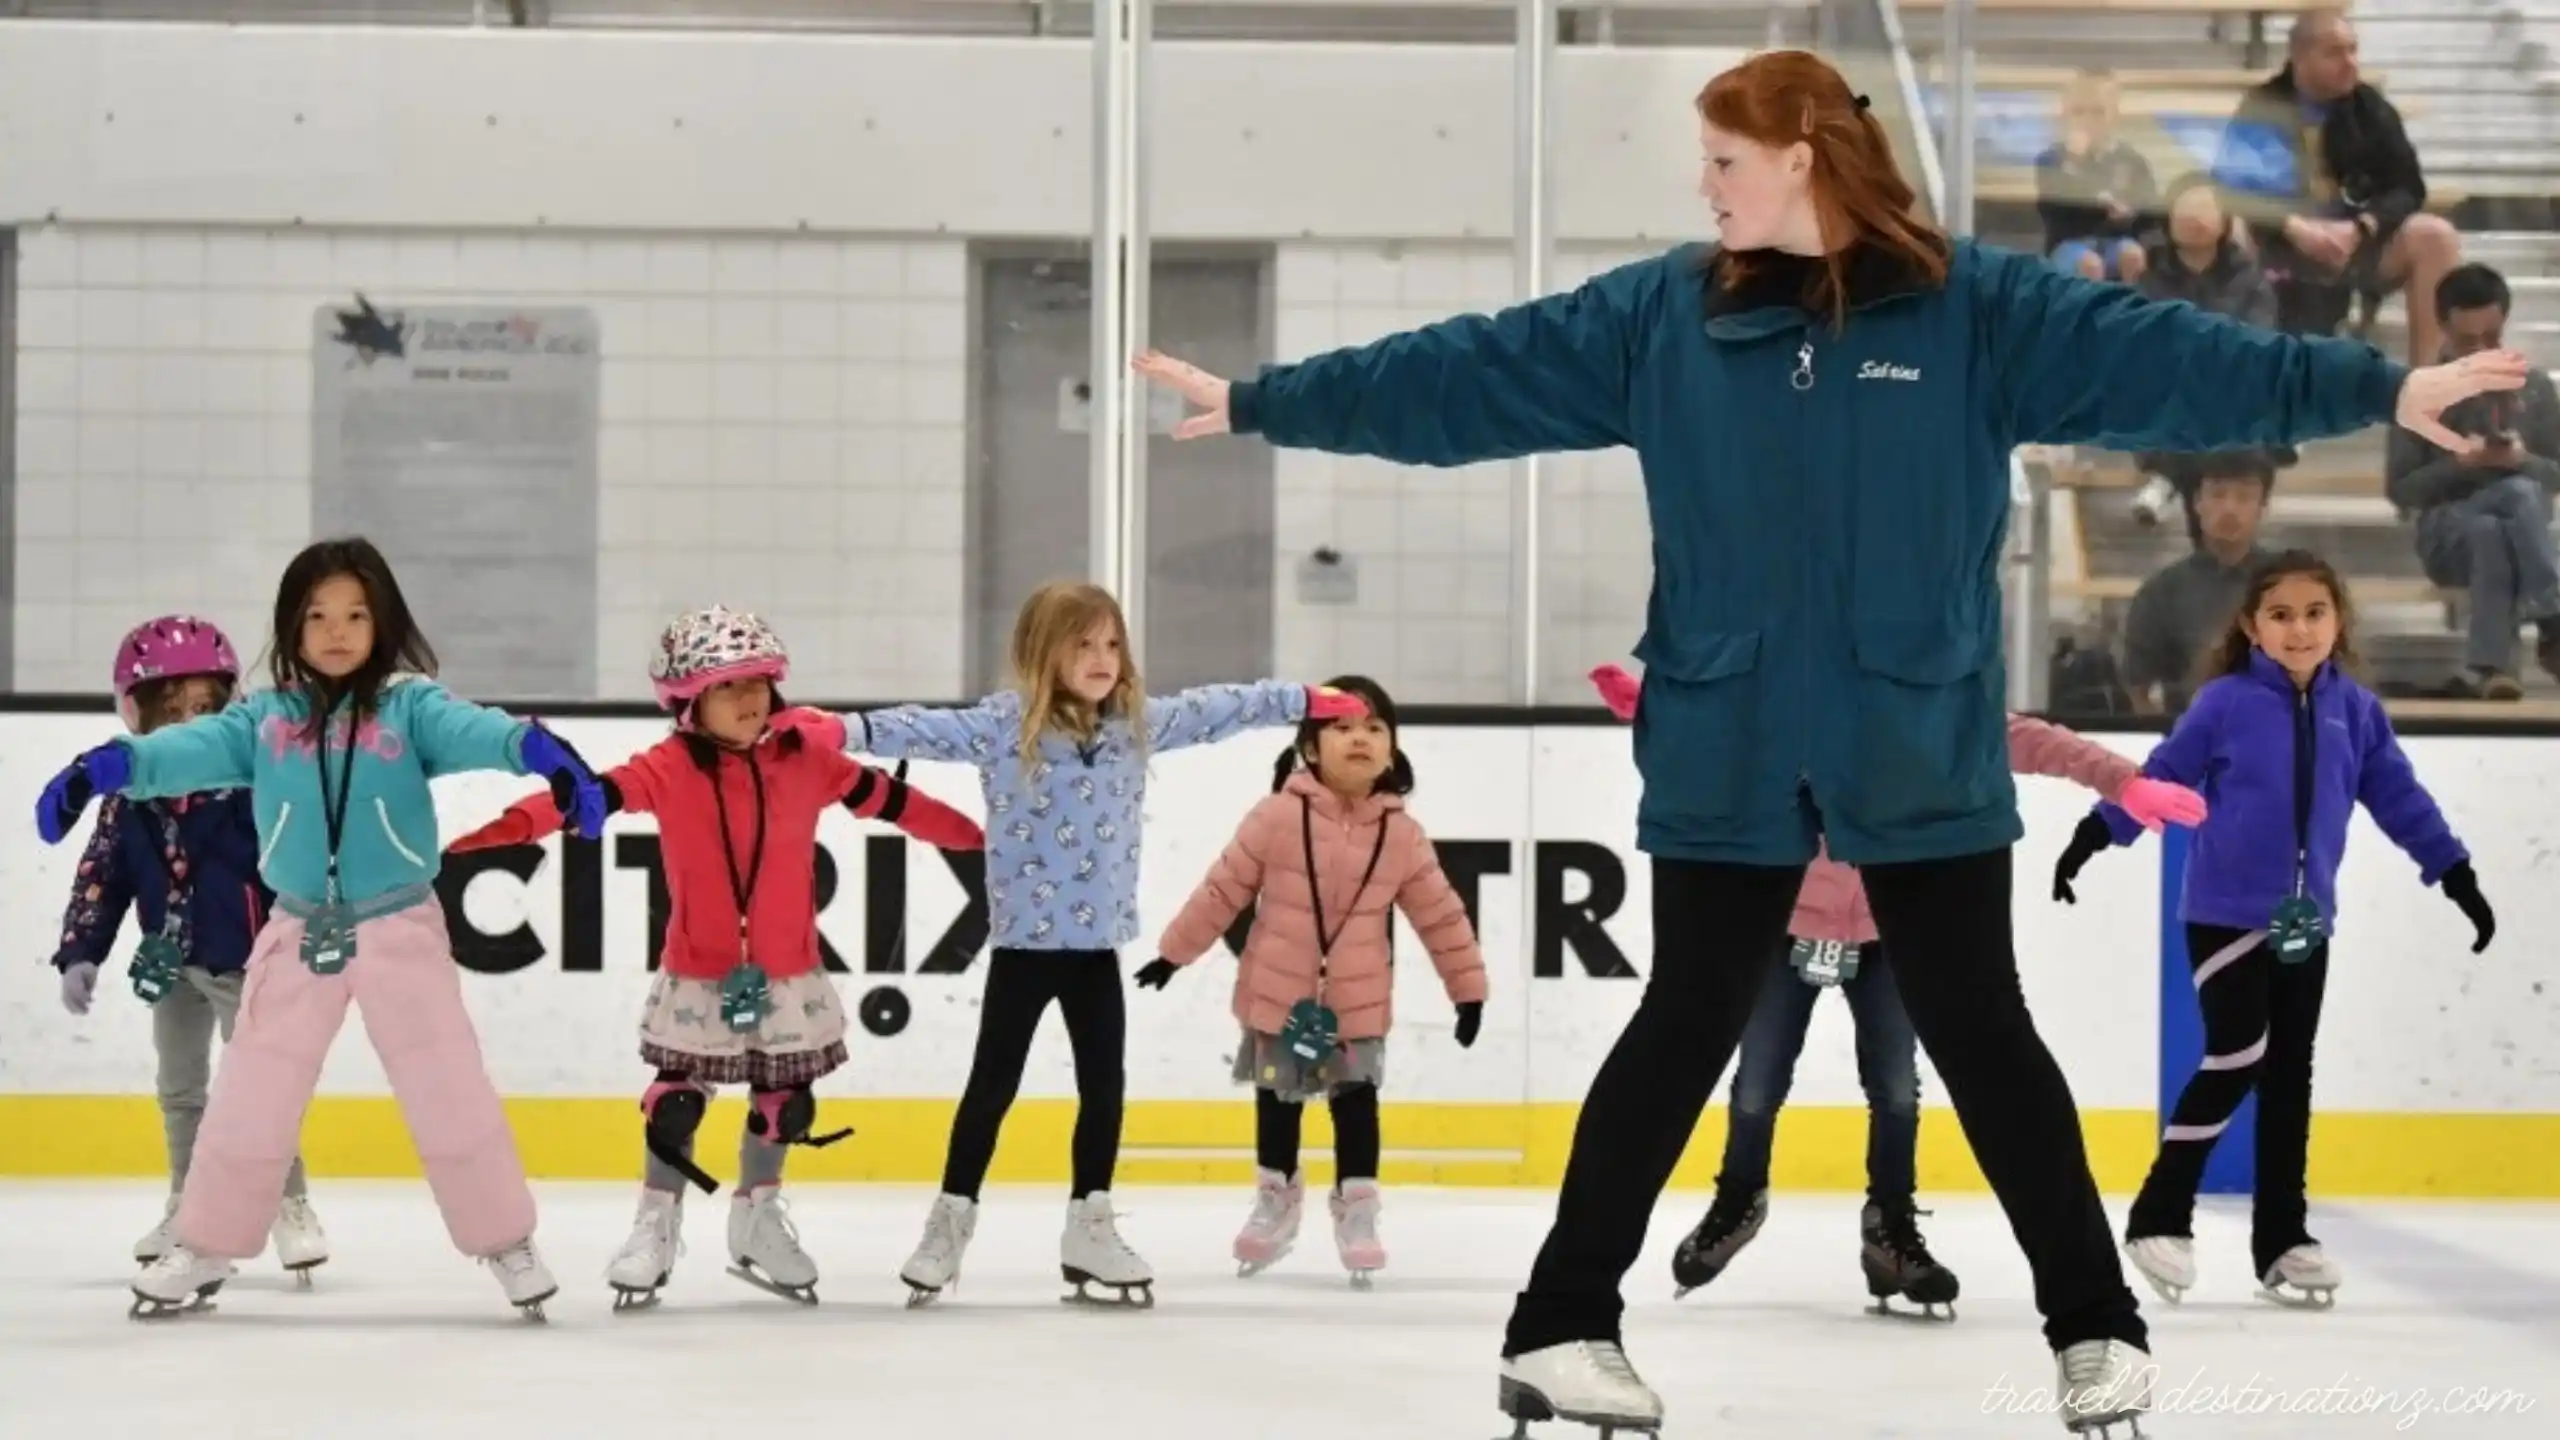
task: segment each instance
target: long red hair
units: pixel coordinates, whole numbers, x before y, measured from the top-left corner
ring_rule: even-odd
[[[1836,327],[1845,324],[1848,301],[1844,273],[1848,249],[1859,243],[1887,252],[1934,284],[1944,282],[1948,249],[1943,233],[1917,213],[1917,193],[1901,174],[1886,130],[1837,69],[1809,51],[1783,50],[1760,53],[1714,77],[1697,96],[1696,108],[1707,125],[1765,146],[1782,148],[1802,141],[1811,149],[1810,191],[1826,254],[1802,301],[1809,312],[1830,314]],[[1740,285],[1753,267],[1749,257],[1736,253],[1723,268],[1726,288]]]

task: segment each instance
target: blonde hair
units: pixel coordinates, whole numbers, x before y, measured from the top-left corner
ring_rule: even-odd
[[[1081,742],[1092,742],[1108,718],[1121,715],[1130,721],[1136,746],[1143,752],[1146,745],[1143,686],[1136,660],[1130,651],[1127,622],[1118,601],[1107,591],[1089,583],[1060,581],[1043,586],[1025,601],[1016,619],[1010,650],[1011,667],[1023,702],[1019,753],[1026,764],[1036,762],[1040,734],[1054,727]],[[1061,666],[1084,635],[1098,623],[1108,620],[1123,647],[1118,681],[1099,706],[1090,705],[1060,682]]]

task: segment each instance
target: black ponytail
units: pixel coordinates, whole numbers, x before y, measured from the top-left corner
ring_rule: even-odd
[[[1272,792],[1277,793],[1283,789],[1298,767],[1300,756],[1295,745],[1282,749],[1276,760],[1273,773]]]

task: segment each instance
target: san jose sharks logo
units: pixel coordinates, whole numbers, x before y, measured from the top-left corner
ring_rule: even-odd
[[[339,309],[334,312],[339,330],[329,338],[350,349],[350,367],[361,364],[369,367],[377,358],[405,359],[407,339],[413,328],[401,312],[382,313],[363,293],[357,292],[354,310]]]

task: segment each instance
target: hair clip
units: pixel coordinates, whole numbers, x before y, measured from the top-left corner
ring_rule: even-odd
[[[1854,96],[1853,102],[1856,109],[1862,112],[1867,111],[1871,108],[1870,98],[1865,94],[1861,93]]]

